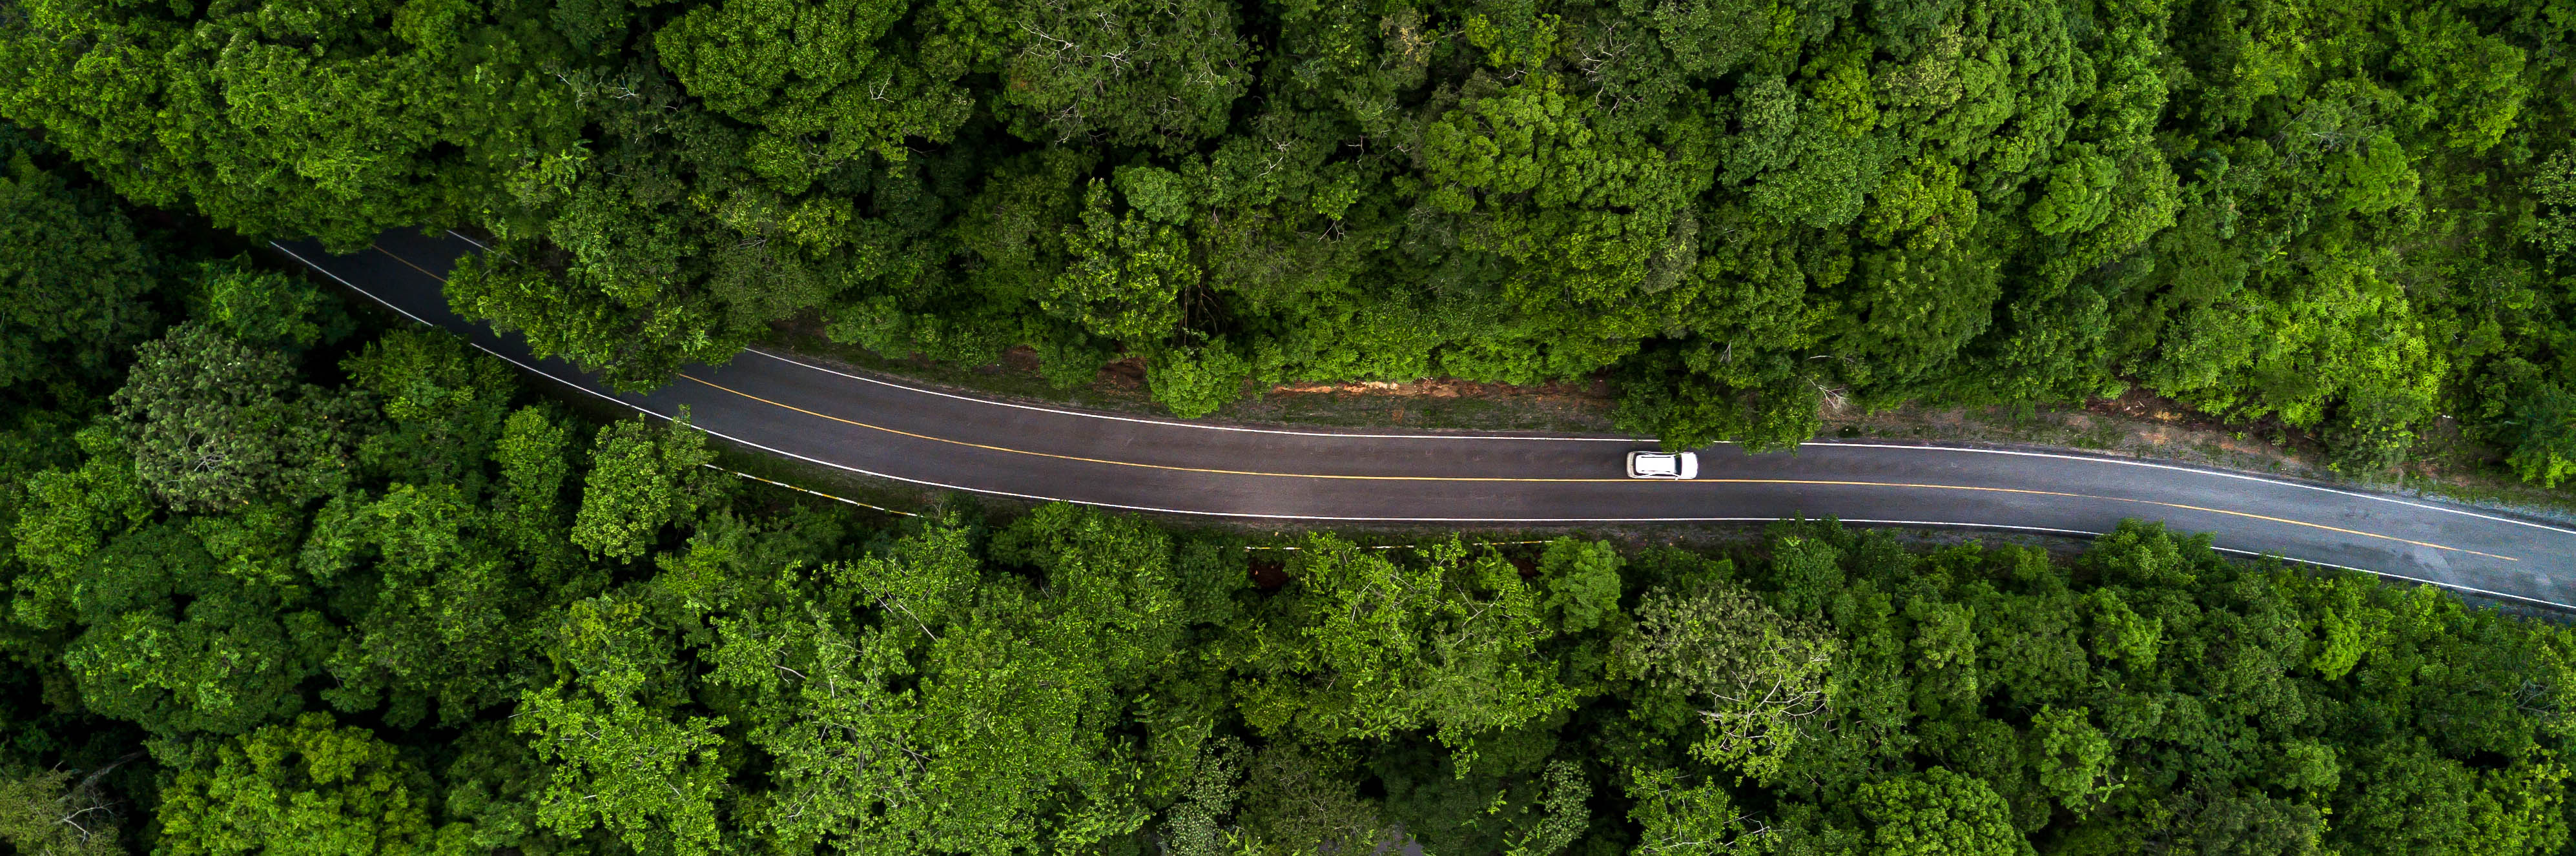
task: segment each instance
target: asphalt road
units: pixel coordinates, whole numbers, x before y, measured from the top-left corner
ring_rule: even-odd
[[[450,310],[439,288],[453,260],[477,248],[463,237],[396,231],[365,252],[333,257],[309,242],[277,245],[297,260],[418,320],[450,329],[528,370],[666,418],[687,406],[695,425],[732,442],[853,472],[947,489],[1156,512],[1312,521],[1435,522],[1462,526],[1741,521],[1832,516],[1856,523],[2092,534],[2110,531],[2123,517],[2161,520],[2178,531],[2213,533],[2220,549],[2361,570],[2523,601],[2576,606],[2576,530],[2445,504],[2207,469],[2080,455],[1884,443],[1810,443],[1793,454],[1747,455],[1728,445],[1701,450],[1701,478],[1686,483],[1622,478],[1623,453],[1653,444],[1626,437],[1298,430],[1219,425],[1098,413],[958,395],[754,348],[721,367],[694,366],[649,395],[616,394],[560,360],[535,360],[522,340],[465,321]]]

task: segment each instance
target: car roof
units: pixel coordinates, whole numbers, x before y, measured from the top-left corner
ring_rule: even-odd
[[[1657,474],[1668,474],[1676,472],[1678,463],[1678,456],[1670,453],[1648,452],[1639,455],[1635,465],[1639,473]]]

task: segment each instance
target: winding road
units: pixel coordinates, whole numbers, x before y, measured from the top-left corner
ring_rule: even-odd
[[[2122,518],[2160,519],[2176,530],[2212,532],[2219,549],[2365,571],[2524,602],[2576,607],[2576,529],[2476,509],[2233,472],[2107,457],[1913,444],[1817,441],[1792,454],[1748,455],[1728,445],[1702,450],[1702,475],[1692,482],[1642,481],[1621,477],[1623,453],[1653,444],[1628,437],[1319,430],[1222,425],[1101,413],[966,396],[752,348],[722,367],[694,366],[648,395],[615,393],[561,360],[534,358],[523,341],[466,321],[450,310],[440,288],[454,260],[478,248],[462,236],[395,231],[364,252],[337,257],[308,242],[280,242],[276,248],[318,271],[423,323],[444,327],[523,368],[661,417],[687,407],[696,426],[734,443],[856,473],[939,488],[1155,512],[1301,521],[1410,522],[1495,526],[1764,521],[1802,515],[1866,524],[1975,528],[2087,535],[2110,531]]]

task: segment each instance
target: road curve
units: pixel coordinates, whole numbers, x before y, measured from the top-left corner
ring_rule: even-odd
[[[308,241],[275,245],[296,260],[421,322],[441,326],[528,370],[661,417],[688,407],[694,425],[732,442],[844,470],[939,488],[1157,512],[1306,521],[1431,522],[1463,526],[1742,521],[1831,516],[1858,523],[2096,534],[2125,518],[2161,520],[2179,531],[2211,532],[2220,549],[2365,571],[2521,601],[2576,608],[2576,530],[2487,511],[2216,470],[2093,456],[1907,444],[1817,442],[1792,454],[1748,455],[1729,445],[1702,450],[1702,476],[1687,483],[1620,478],[1623,453],[1653,444],[1626,437],[1273,429],[1124,416],[956,395],[754,348],[721,367],[692,366],[659,391],[617,394],[560,360],[533,358],[523,340],[465,321],[449,308],[440,288],[454,260],[478,248],[461,236],[395,231],[364,252],[334,257]]]

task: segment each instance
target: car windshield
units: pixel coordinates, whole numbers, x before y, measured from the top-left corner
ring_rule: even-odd
[[[1636,463],[1636,470],[1641,474],[1664,475],[1672,474],[1676,471],[1677,457],[1667,454],[1649,454],[1640,456]]]

